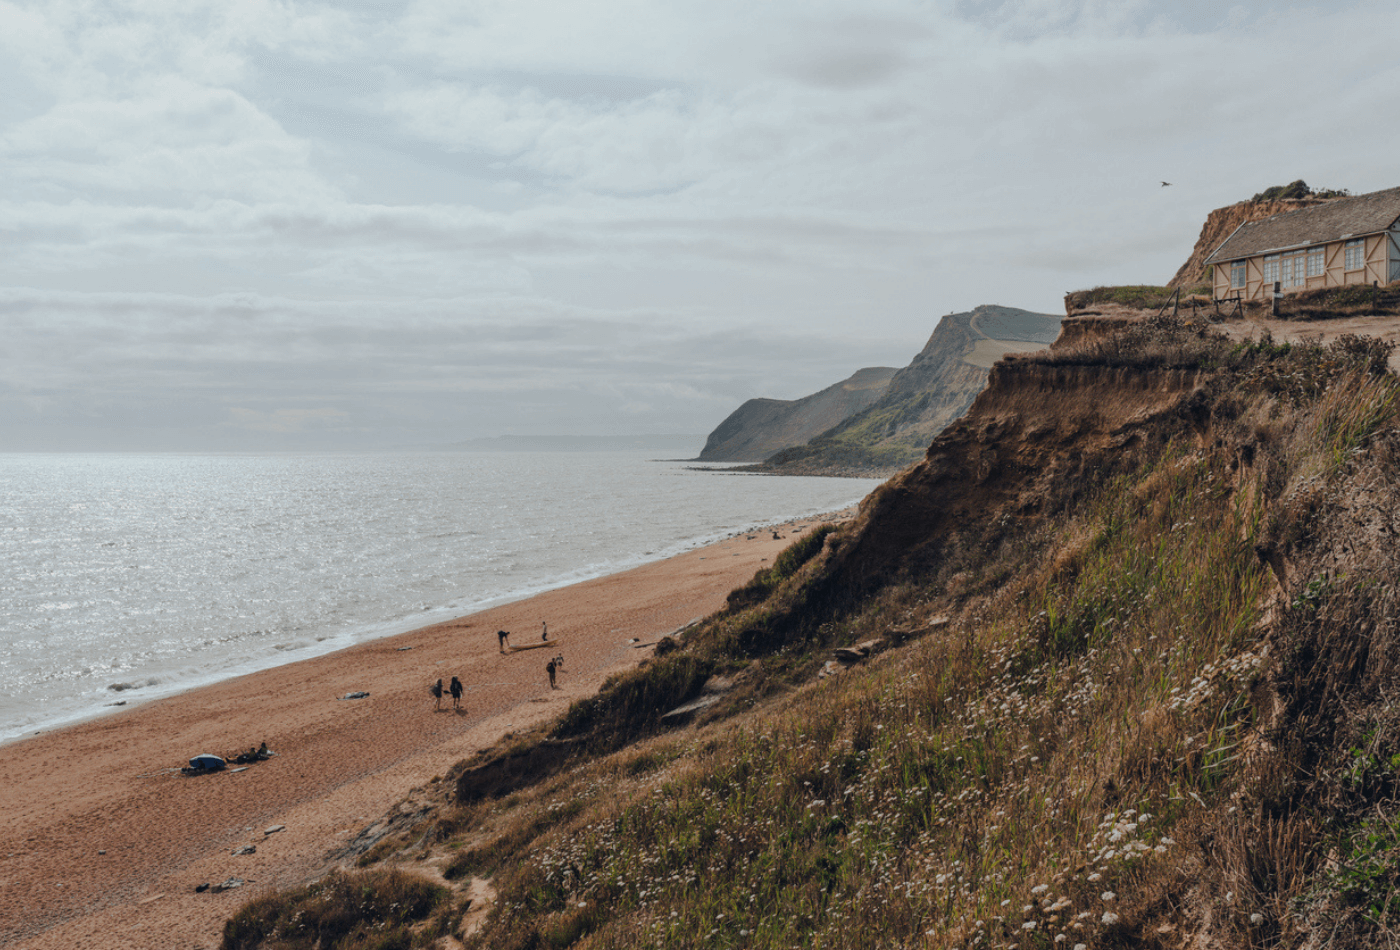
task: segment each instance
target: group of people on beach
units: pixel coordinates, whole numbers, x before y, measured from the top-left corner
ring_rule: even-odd
[[[435,710],[440,710],[444,693],[451,694],[454,709],[460,709],[460,703],[464,688],[459,679],[453,676],[448,687],[444,688],[441,677],[429,689],[435,700]],[[557,689],[557,674],[562,671],[564,663],[563,655],[559,654],[551,658],[544,667],[551,689]],[[509,643],[510,631],[500,630],[497,633],[499,651],[503,654],[513,651]],[[548,626],[547,621],[542,621],[541,643],[549,642]]]
[[[453,676],[446,690],[451,695],[454,709],[459,709],[464,688],[458,677]],[[445,692],[442,679],[440,678],[429,689],[435,700],[435,709],[441,709],[442,698]]]

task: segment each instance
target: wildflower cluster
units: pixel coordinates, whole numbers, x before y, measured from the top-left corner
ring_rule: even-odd
[[[1250,681],[1264,661],[1264,653],[1252,650],[1245,650],[1235,655],[1205,664],[1185,688],[1177,686],[1170,689],[1168,706],[1172,711],[1186,712],[1194,709],[1222,691]]]

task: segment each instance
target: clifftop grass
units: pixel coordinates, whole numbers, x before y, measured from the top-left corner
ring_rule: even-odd
[[[389,863],[456,851],[458,878],[489,877],[499,896],[480,930],[462,936],[467,947],[1176,947],[1193,940],[1228,948],[1303,946],[1320,933],[1335,947],[1383,946],[1400,922],[1396,797],[1400,792],[1400,719],[1389,703],[1400,684],[1393,513],[1400,509],[1400,384],[1376,364],[1374,344],[1239,347],[1167,322],[1117,345],[1079,354],[1083,366],[1190,365],[1204,374],[1201,400],[1128,470],[1078,488],[1055,516],[1017,521],[997,511],[947,547],[942,561],[849,604],[814,598],[842,533],[800,550],[688,637],[686,649],[637,672],[649,698],[636,704],[637,684],[614,683],[607,715],[587,720],[638,740],[501,799],[443,812],[434,831]],[[655,733],[650,716],[696,686],[672,667],[680,659],[732,673],[742,684],[725,712],[687,731]],[[952,616],[951,624],[832,679],[810,679],[829,646],[926,627],[935,613]]]

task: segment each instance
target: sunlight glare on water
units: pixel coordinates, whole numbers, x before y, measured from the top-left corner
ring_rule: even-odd
[[[840,508],[861,498],[879,482],[867,479],[753,477],[694,470],[681,463],[651,461],[641,452],[556,453],[497,452],[336,455],[0,455],[0,741],[80,717],[125,699],[149,698],[464,614],[485,605],[634,566],[758,525]]]

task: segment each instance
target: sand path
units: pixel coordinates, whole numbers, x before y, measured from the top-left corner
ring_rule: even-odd
[[[303,881],[325,869],[329,856],[408,794],[504,734],[555,717],[573,700],[596,690],[608,673],[634,665],[651,652],[627,641],[649,642],[721,607],[727,593],[773,559],[800,529],[787,526],[729,540],[620,574],[572,586],[463,618],[131,708],[97,720],[0,747],[0,946],[42,950],[88,946],[111,948],[215,948],[225,919],[251,898]],[[279,755],[240,772],[188,777],[176,768],[199,751],[230,755],[264,741]],[[457,674],[466,686],[463,712],[435,711],[428,685]],[[554,648],[498,652],[497,629],[508,629],[518,647],[539,641],[541,621],[548,621]],[[558,652],[566,658],[558,690],[549,690],[544,664]],[[195,893],[196,886],[237,877],[248,883],[223,893]],[[371,694],[362,700],[337,699],[354,690]],[[231,851],[251,843],[257,853],[234,856]]]

